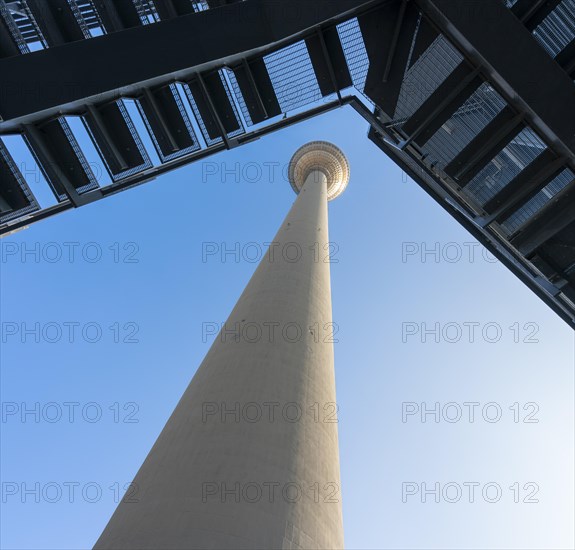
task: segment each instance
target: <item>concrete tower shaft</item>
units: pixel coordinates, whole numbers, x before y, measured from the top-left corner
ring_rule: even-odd
[[[101,549],[271,549],[304,548],[330,549],[343,548],[343,534],[331,309],[328,218],[328,177],[325,171],[310,170],[267,255],[259,265],[218,336],[134,479],[137,502],[121,502],[94,548]]]

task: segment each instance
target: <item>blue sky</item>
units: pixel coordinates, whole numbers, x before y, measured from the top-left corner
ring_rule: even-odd
[[[202,258],[206,243],[238,247],[270,241],[295,198],[283,174],[292,153],[307,140],[326,139],[344,149],[353,173],[347,191],[329,206],[331,239],[338,247],[332,274],[334,321],[339,326],[335,347],[345,536],[347,549],[573,548],[573,387],[574,342],[572,331],[519,281],[481,249],[466,232],[366,138],[367,125],[347,107],[187,167],[142,186],[45,221],[2,240],[1,277],[2,518],[1,546],[7,549],[90,549],[114,510],[118,489],[130,482],[212,342],[202,337],[202,323],[224,321],[256,267],[245,255]],[[435,488],[439,482],[439,504],[432,495],[421,503],[421,490]],[[422,329],[434,329],[438,323],[438,343],[430,332],[422,342]],[[446,502],[475,486],[474,503],[465,492],[457,502]],[[40,342],[21,328],[33,329],[39,322]],[[439,417],[417,414],[424,407],[439,411]],[[473,401],[476,418],[469,422],[468,410]],[[40,257],[22,254],[23,249],[39,251]],[[67,330],[78,331],[70,343]],[[477,331],[471,342],[469,326]],[[24,406],[33,411],[22,417]]]

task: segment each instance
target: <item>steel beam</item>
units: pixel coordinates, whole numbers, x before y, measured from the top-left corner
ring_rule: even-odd
[[[529,200],[563,170],[565,163],[565,159],[556,157],[552,150],[546,149],[484,205],[484,210],[492,215],[493,220],[501,221],[510,215],[512,211]]]
[[[518,0],[512,7],[513,12],[530,31],[534,30],[539,25],[561,2],[561,0]]]
[[[30,206],[37,210],[38,205],[24,178],[1,140],[0,143],[0,220],[6,216],[15,216],[24,209],[30,210]]]
[[[159,16],[162,20],[170,19],[184,14],[193,13],[193,9],[190,1],[187,4],[189,8],[188,11],[179,14],[177,9],[172,0],[161,0],[155,3],[156,10]]]
[[[167,145],[163,145],[172,152],[178,151],[180,149],[172,132],[172,126],[167,122],[155,96],[149,88],[145,88],[142,90],[143,96],[140,101],[144,108],[150,115],[151,120],[150,124],[156,128],[156,132],[162,136],[160,142]],[[157,124],[153,125],[153,120],[154,118]]]
[[[277,48],[321,25],[331,25],[384,0],[315,0],[312,4],[307,0],[247,0],[239,3],[179,17],[158,23],[68,44],[22,56],[0,59],[0,74],[8,74],[26,93],[5,94],[0,99],[0,115],[6,122],[0,123],[0,133],[16,128],[21,124],[56,114],[60,111],[81,110],[86,102],[99,102],[125,95],[136,95],[139,89],[190,78],[196,73],[227,65],[239,64],[243,58],[262,53],[272,45]],[[48,85],[55,89],[55,93],[38,93]]]
[[[489,123],[475,137],[445,168],[445,172],[462,186],[466,184],[500,151],[520,132],[523,126],[523,114],[516,114],[510,107],[506,107]]]
[[[408,138],[403,147],[407,147],[412,141],[421,147],[443,126],[483,82],[479,75],[479,69],[473,69],[465,62],[461,62],[437,89],[405,123],[402,127]]]
[[[208,5],[210,9],[214,9],[231,4],[233,4],[238,2],[242,0],[207,0]]]
[[[231,148],[232,144],[228,136],[228,133],[220,116],[217,108],[209,91],[203,76],[199,73],[198,73],[195,80],[198,84],[201,95],[206,103],[207,111],[206,115],[202,117],[205,123],[208,118],[210,118],[215,122],[219,136],[223,139],[227,149]],[[216,76],[216,82],[220,83],[218,74]],[[212,134],[210,138],[214,139],[216,136]]]
[[[65,43],[84,39],[85,38],[79,24],[74,15],[70,6],[66,0],[27,0],[26,3],[37,23],[45,39],[50,47],[57,46]]]
[[[252,116],[252,112],[256,112],[261,117],[260,121],[269,118],[269,114],[266,108],[266,106],[254,78],[253,73],[248,62],[244,59],[242,62],[242,69],[244,70],[250,91],[254,101],[248,104],[248,110],[253,120],[256,117]],[[241,88],[242,86],[236,74],[236,78],[240,87],[240,91],[243,93]],[[252,108],[250,111],[250,104]],[[259,114],[257,111],[259,108]]]
[[[575,220],[575,179],[559,193],[521,228],[517,236],[511,240],[512,245],[516,247],[521,253],[528,257],[532,255],[541,245]]]
[[[82,170],[77,170],[77,166],[81,166],[79,160],[75,158],[64,168],[61,161],[56,157],[48,144],[54,145],[53,141],[47,141],[47,137],[36,127],[32,125],[27,125],[24,130],[26,139],[31,146],[35,155],[38,159],[48,181],[52,184],[54,193],[59,198],[60,194],[64,194],[74,207],[76,207],[92,202],[92,196],[79,194],[74,184],[80,182],[73,182],[68,175],[73,172],[80,177],[79,172]],[[84,173],[83,177],[87,180],[88,176]],[[92,192],[99,193],[99,189]]]
[[[419,24],[409,62],[408,69],[415,64],[418,60],[437,38],[439,35],[435,28],[430,23],[426,18],[420,18]]]
[[[105,187],[87,192],[76,197],[86,203],[96,201],[138,186],[177,169],[226,150],[226,144],[222,141],[202,150],[197,151],[137,173]],[[331,111],[341,106],[340,101],[333,101],[283,119],[247,134],[237,137],[237,143],[241,145],[255,141],[267,135],[297,123]],[[69,199],[65,200],[53,206],[42,209],[29,215],[4,224],[0,225],[0,236],[6,235],[12,232],[26,227],[36,222],[71,209],[76,206]],[[343,105],[359,103],[358,99],[352,96],[342,98]]]
[[[575,38],[557,55],[555,59],[559,64],[567,73],[571,78],[575,78]]]
[[[115,4],[112,0],[93,0],[97,12],[108,34],[109,33],[119,31],[125,28],[124,22],[123,22]]]
[[[20,51],[10,32],[7,21],[5,21],[3,16],[10,18],[12,17],[8,10],[4,7],[0,6],[0,16],[0,57],[7,57],[19,55]],[[4,0],[0,0],[1,3]]]
[[[365,86],[365,94],[387,114],[390,118],[394,115],[419,18],[419,11],[412,1],[407,3],[400,0],[393,2],[386,2],[379,8],[358,18],[370,63]]]
[[[115,141],[109,131],[97,107],[93,105],[87,105],[87,117],[94,128],[94,132],[98,135],[102,137],[101,142],[107,146],[107,151],[111,157],[112,162],[111,164],[116,165],[119,169],[119,171],[128,169],[128,165],[121,151],[116,145]]]
[[[128,28],[137,27],[142,25],[142,21],[134,0],[105,0],[108,2],[112,2],[117,13],[122,23],[123,28]]]
[[[266,66],[262,58],[257,58],[250,60],[242,60],[241,65],[232,68],[253,124],[258,123],[278,115],[282,112],[272,83]]]
[[[305,40],[306,44],[322,96],[327,96],[333,93],[337,93],[341,98],[340,90],[352,86],[352,80],[336,27],[325,31],[318,29],[315,35]]]
[[[565,72],[538,43],[531,33],[511,11],[499,0],[466,0],[462,2],[455,0],[415,0],[429,18],[464,54],[475,66],[479,66],[509,102],[520,112],[524,112],[528,123],[541,133],[549,145],[570,161],[571,165],[575,165],[575,133],[572,128],[575,117],[575,85]]]

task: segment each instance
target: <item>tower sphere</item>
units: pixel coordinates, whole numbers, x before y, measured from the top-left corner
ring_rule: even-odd
[[[328,191],[328,200],[333,200],[344,191],[349,181],[350,173],[349,164],[344,154],[337,146],[325,141],[312,141],[299,148],[293,156],[289,165],[289,180],[293,190],[298,194],[309,175],[315,171],[321,172],[327,177]]]

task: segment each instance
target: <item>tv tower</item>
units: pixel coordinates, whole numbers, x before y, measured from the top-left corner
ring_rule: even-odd
[[[342,151],[329,142],[315,141],[300,147],[289,164],[289,180],[298,196],[273,241],[206,356],[96,544],[95,549],[220,549],[329,549],[344,548],[334,364],[328,225],[328,202],[342,193],[349,182],[349,165]]]

